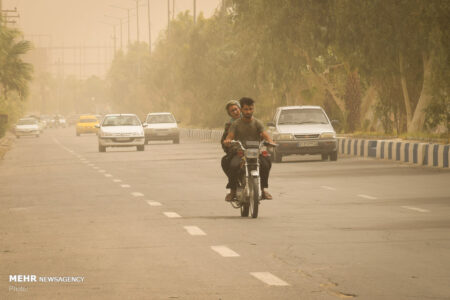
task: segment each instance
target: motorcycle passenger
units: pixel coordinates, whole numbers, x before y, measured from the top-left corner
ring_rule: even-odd
[[[224,145],[224,141],[228,134],[230,126],[234,121],[239,119],[241,116],[240,103],[236,100],[232,100],[227,102],[225,109],[231,118],[226,124],[225,122],[224,131],[221,140],[221,144],[223,149],[226,154],[222,157],[221,164],[222,168],[224,172],[228,178],[228,182],[225,188],[230,189],[230,177],[228,176],[230,163],[234,152],[231,147]],[[227,193],[225,200],[228,201],[232,201],[232,197],[231,193]]]
[[[240,99],[242,117],[231,124],[228,135],[224,141],[224,145],[230,145],[232,139],[239,140],[244,146],[247,141],[259,141],[263,139],[270,143],[274,144],[274,143],[268,134],[264,129],[262,122],[253,117],[254,107],[254,100],[250,98],[245,97]],[[235,152],[231,158],[228,176],[230,179],[231,200],[236,197],[236,191],[238,183],[239,172],[241,167],[241,159]],[[268,188],[268,179],[271,167],[271,163],[268,157],[263,157],[261,154],[259,158],[260,164],[260,173],[261,179],[262,199],[272,200],[272,197],[266,189]]]

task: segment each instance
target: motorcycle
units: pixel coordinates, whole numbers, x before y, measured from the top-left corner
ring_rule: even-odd
[[[241,166],[238,179],[238,185],[236,191],[236,197],[230,202],[233,208],[240,209],[241,215],[243,217],[248,217],[249,215],[253,218],[258,218],[259,206],[261,198],[260,174],[259,170],[260,162],[260,155],[267,157],[269,154],[265,147],[269,146],[276,147],[277,145],[269,143],[265,141],[260,142],[258,141],[247,141],[245,148],[240,141],[232,140],[231,142],[231,146],[237,147],[237,153],[241,158]]]

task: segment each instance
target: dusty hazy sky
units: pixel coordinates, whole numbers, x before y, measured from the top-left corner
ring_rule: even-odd
[[[127,30],[126,10],[111,7],[111,5],[131,8],[130,16],[130,35],[131,41],[135,41],[137,36],[136,7],[136,0],[3,0],[3,9],[12,9],[16,6],[20,15],[20,19],[17,25],[25,34],[26,38],[32,40],[37,47],[58,46],[74,46],[78,47],[82,45],[89,46],[113,47],[112,37],[113,33],[113,26],[104,23],[119,24],[119,19],[104,17],[107,15],[123,17],[122,26],[123,42],[125,46],[128,39]],[[78,62],[82,60],[86,62],[96,62],[100,60],[105,63],[111,59],[112,53],[102,50],[85,50],[85,54],[79,54],[79,50],[70,51],[66,50],[64,54],[64,60],[68,65],[65,69],[65,74],[73,72],[81,75],[81,71],[71,68],[69,64]],[[167,26],[167,0],[150,0],[151,11],[152,43],[156,42],[159,32]],[[139,19],[140,27],[140,41],[148,42],[147,0],[139,0],[140,5]],[[211,16],[221,0],[197,0],[197,15],[202,11],[206,17]],[[171,11],[175,1],[175,14],[187,10],[192,10],[193,0],[170,0]],[[82,77],[95,73],[103,73],[106,66],[91,68],[84,68]],[[53,50],[51,57],[52,61],[62,60],[62,51]],[[117,47],[120,47],[119,25],[117,27]],[[35,35],[44,35],[39,38]]]

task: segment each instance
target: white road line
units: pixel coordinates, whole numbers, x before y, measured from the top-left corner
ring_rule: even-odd
[[[120,183],[118,182],[122,182],[122,180],[120,179],[113,179],[113,182]]]
[[[169,211],[165,211],[164,214],[166,217],[171,218],[181,218],[181,216],[175,212]]]
[[[329,186],[321,186],[321,188],[328,190],[334,191],[337,189]]]
[[[107,173],[103,175],[106,177],[112,177],[112,175]]]
[[[98,170],[99,173],[105,173],[107,171],[103,170]]]
[[[196,236],[202,236],[206,235],[206,233],[198,227],[196,226],[184,226],[185,230],[191,235]]]
[[[93,164],[88,164],[88,166],[92,167],[96,166]]]
[[[356,196],[363,198],[373,200],[378,199],[375,197],[363,194],[359,194]]]
[[[121,187],[124,188],[130,188],[130,185],[126,184],[121,184]]]
[[[256,278],[260,280],[268,285],[275,286],[289,286],[289,284],[272,274],[268,272],[251,272],[250,274]]]
[[[425,213],[431,212],[428,210],[424,209],[415,207],[407,206],[401,206],[402,208],[411,210],[420,212]]]
[[[163,205],[159,202],[153,201],[147,201],[147,203],[151,206],[161,206]]]
[[[135,197],[142,197],[145,195],[139,192],[132,192],[131,195]]]
[[[97,170],[101,169],[99,167],[95,166],[94,165],[93,169]]]
[[[229,248],[225,246],[211,246],[211,249],[218,253],[219,254],[224,257],[239,257],[240,255],[234,251]]]

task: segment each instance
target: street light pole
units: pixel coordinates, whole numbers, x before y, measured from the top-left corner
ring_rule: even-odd
[[[196,0],[193,0],[193,14],[194,26],[196,23]]]
[[[151,55],[152,47],[151,30],[151,16],[150,11],[151,13],[150,4],[150,0],[147,0],[148,12],[148,28],[149,38],[148,36],[149,42],[149,49]]]
[[[139,38],[140,40],[139,35],[139,0],[136,0],[136,8],[137,14],[136,12],[137,28],[137,41],[139,44]]]
[[[168,12],[167,10],[168,15],[168,19],[167,32],[167,38],[169,38],[170,32],[170,0],[167,0],[167,6]]]
[[[123,38],[122,31],[123,33],[122,26],[122,22],[124,18],[123,18],[107,15],[104,16],[107,17],[117,19],[120,21],[120,50],[124,49],[123,48]]]

